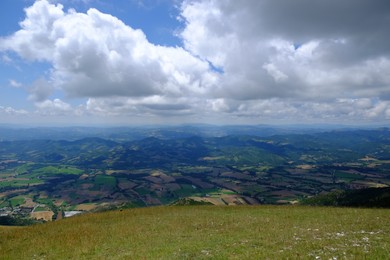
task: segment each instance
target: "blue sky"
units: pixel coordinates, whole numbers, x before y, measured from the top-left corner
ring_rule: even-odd
[[[111,1],[95,0],[2,0],[0,4],[0,123],[47,125],[115,125],[204,123],[227,124],[338,124],[387,125],[390,118],[390,49],[389,45],[390,5],[386,0],[369,1],[361,0],[294,1],[246,0],[115,0]]]

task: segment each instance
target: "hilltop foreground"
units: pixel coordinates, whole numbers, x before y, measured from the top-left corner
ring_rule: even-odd
[[[171,206],[133,209],[82,215],[60,221],[25,227],[0,227],[0,259],[177,259],[201,259],[205,258],[222,259],[280,259],[284,258],[317,259],[340,259],[344,258],[371,259],[387,259],[390,254],[390,209],[329,208],[293,206],[247,206],[227,207],[205,206]]]

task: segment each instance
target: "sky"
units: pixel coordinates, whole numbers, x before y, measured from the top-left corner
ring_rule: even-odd
[[[390,1],[385,0],[135,0],[0,0],[0,124],[73,125],[143,125],[197,123],[220,124],[318,124],[389,125],[390,119]]]

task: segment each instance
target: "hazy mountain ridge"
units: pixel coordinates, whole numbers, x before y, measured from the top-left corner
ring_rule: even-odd
[[[154,137],[162,139],[171,139],[184,138],[193,136],[210,137],[219,137],[231,135],[248,135],[264,137],[276,135],[297,134],[319,133],[337,130],[340,131],[362,129],[362,127],[357,127],[333,125],[328,126],[320,125],[311,125],[305,126],[295,125],[287,126],[249,125],[237,126],[233,125],[229,126],[219,126],[203,124],[196,125],[168,126],[150,126],[128,127],[36,127],[0,126],[0,140],[5,141],[9,140],[13,141],[20,140],[43,140],[47,139],[52,140],[65,140],[72,141],[91,137],[95,137],[117,141],[129,141],[140,140],[149,137]]]
[[[66,140],[66,134],[62,140],[50,139],[50,135],[43,139],[39,138],[31,140],[1,141],[0,154],[5,160],[9,152],[17,153],[23,157],[18,159],[30,160],[41,155],[41,159],[51,153],[63,153],[68,158],[75,154],[100,152],[107,153],[113,150],[119,152],[144,153],[145,157],[149,153],[155,154],[159,153],[168,155],[172,161],[176,156],[189,157],[188,160],[196,160],[203,156],[210,156],[214,152],[209,148],[214,147],[215,153],[219,150],[229,147],[253,147],[261,151],[284,157],[288,160],[294,159],[294,153],[304,152],[332,154],[333,158],[342,160],[346,157],[335,155],[335,151],[347,154],[355,159],[366,155],[379,156],[383,159],[387,156],[390,143],[390,132],[388,129],[368,130],[335,131],[319,133],[301,134],[289,134],[283,135],[277,134],[261,139],[256,137],[264,137],[261,133],[252,136],[244,134],[240,135],[225,135],[221,137],[207,137],[195,135],[191,132],[186,133],[187,137],[177,136],[168,138],[166,134],[161,134],[162,138],[152,136],[132,141],[114,141],[110,138],[106,139],[101,137],[85,137],[75,140]],[[49,160],[46,162],[55,162]],[[192,157],[191,153],[195,153]]]

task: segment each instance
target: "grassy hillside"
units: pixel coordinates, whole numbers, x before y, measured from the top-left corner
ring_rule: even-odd
[[[346,259],[386,259],[390,254],[390,209],[329,208],[284,206],[242,206],[232,207],[194,206],[182,207],[172,206],[170,207],[156,207],[88,214],[46,224],[26,227],[0,227],[0,259],[177,259],[263,259],[267,258],[274,259],[298,258],[303,259]]]

